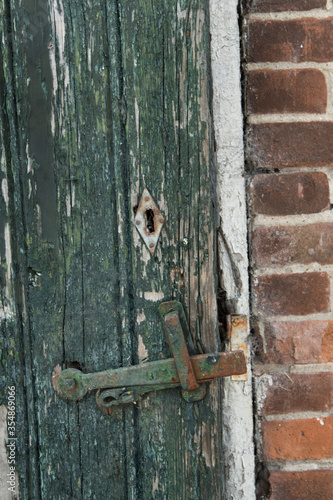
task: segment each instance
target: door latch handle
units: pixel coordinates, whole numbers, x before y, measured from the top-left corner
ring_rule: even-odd
[[[82,399],[89,391],[98,390],[96,397],[97,404],[103,409],[107,410],[116,405],[132,402],[136,402],[139,396],[152,391],[177,387],[181,386],[184,399],[189,402],[197,401],[203,399],[206,393],[206,382],[210,382],[212,379],[234,375],[240,375],[246,373],[246,359],[243,351],[219,352],[204,354],[194,355],[194,347],[181,303],[176,301],[162,303],[159,308],[160,315],[163,319],[165,332],[173,358],[143,363],[139,365],[86,374],[76,369],[68,368],[61,372],[58,379],[58,388],[60,395],[70,400],[75,401]]]

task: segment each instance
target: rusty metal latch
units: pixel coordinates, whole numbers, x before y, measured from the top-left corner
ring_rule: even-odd
[[[59,374],[58,385],[59,394],[70,400],[75,401],[82,399],[87,393],[93,390],[98,390],[96,397],[97,404],[105,411],[111,410],[111,406],[134,402],[142,395],[148,392],[181,386],[184,399],[189,402],[197,401],[203,399],[206,393],[206,382],[210,382],[212,379],[234,375],[240,375],[246,373],[246,359],[243,351],[217,352],[207,354],[189,355],[194,353],[194,348],[182,304],[176,301],[162,303],[158,310],[164,321],[164,329],[173,358],[149,362],[134,366],[108,370],[101,372],[85,374],[78,370],[72,368],[66,369]]]

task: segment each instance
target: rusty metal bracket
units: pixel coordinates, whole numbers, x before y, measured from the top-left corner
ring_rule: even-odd
[[[206,383],[216,378],[244,374],[246,370],[246,360],[243,351],[217,352],[206,354],[194,355],[194,348],[182,304],[176,301],[161,303],[159,310],[160,314],[163,319],[165,332],[173,358],[160,360],[129,367],[108,370],[101,372],[85,374],[78,370],[71,368],[62,371],[58,379],[58,392],[64,397],[70,400],[75,401],[82,399],[87,393],[93,390],[98,390],[96,397],[97,404],[107,413],[113,406],[137,401],[140,396],[148,392],[181,386],[184,399],[189,402],[197,401],[203,399],[206,393]]]
[[[248,352],[247,338],[248,332],[247,315],[242,315],[232,314],[227,317],[227,332],[229,339],[229,349],[232,351],[243,351],[246,359]],[[247,370],[243,374],[233,375],[231,379],[241,381],[247,380]]]

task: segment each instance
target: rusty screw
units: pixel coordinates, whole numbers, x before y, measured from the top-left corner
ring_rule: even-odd
[[[140,220],[136,220],[136,225],[140,225],[141,221],[140,223]]]
[[[162,225],[164,223],[164,219],[162,218],[160,218],[159,221]]]
[[[72,379],[65,379],[64,382],[64,387],[68,390],[73,390],[75,387],[75,381]]]
[[[153,248],[154,247],[154,243],[152,241],[149,245],[150,248]]]
[[[149,202],[150,201],[150,197],[148,196],[146,196],[145,199],[146,202]]]

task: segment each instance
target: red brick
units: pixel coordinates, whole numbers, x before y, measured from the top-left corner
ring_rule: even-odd
[[[274,322],[265,324],[264,332],[266,348],[265,351],[263,345],[259,345],[261,360],[268,362],[280,364],[305,364],[333,362],[333,321],[320,321],[287,322]]]
[[[308,167],[323,166],[333,166],[333,122],[314,122],[306,123],[294,122],[292,123],[283,123],[253,124],[249,129],[249,134],[248,151],[253,166],[257,168],[280,168],[306,166]]]
[[[250,12],[272,12],[295,11],[304,11],[311,10],[317,8],[326,8],[326,0],[254,0],[250,0],[248,10]]]
[[[285,420],[262,422],[262,431],[263,451],[268,459],[291,460],[316,459],[327,458],[333,457],[333,415],[325,418],[319,418],[292,420]]]
[[[327,104],[327,90],[325,77],[323,73],[316,69],[307,69],[295,70],[260,70],[252,71],[248,74],[247,83],[247,111],[250,113],[260,113],[264,114],[271,113],[325,113]]]
[[[305,173],[275,174],[262,174],[254,176],[249,192],[252,200],[252,212],[268,215],[283,215],[318,213],[329,208],[330,200],[329,185],[327,177],[323,172],[307,172]]]
[[[318,223],[304,226],[293,226],[257,227],[252,234],[251,243],[251,249],[253,258],[257,266],[277,266],[295,263],[301,263],[305,264],[316,262],[325,265],[329,265],[333,264],[333,223]]]
[[[261,276],[257,278],[258,282],[254,287],[254,294],[258,311],[266,315],[304,315],[322,312],[328,312],[330,309],[330,283],[328,274],[324,273],[312,272],[312,273],[269,275]]]
[[[248,62],[267,62],[288,61],[297,63],[306,61],[327,62],[333,60],[333,18],[322,19],[308,18],[284,21],[270,20],[266,21],[256,20],[249,21],[248,30],[247,58]]]
[[[307,471],[295,471],[289,472],[279,471],[270,471],[270,480],[272,491],[270,500],[290,500],[294,499],[301,500],[332,500],[333,496],[333,470],[311,470]]]
[[[265,386],[265,399],[259,413],[266,415],[272,415],[296,412],[309,411],[331,411],[333,402],[333,373],[325,372],[311,374],[276,374],[271,376],[269,382],[265,376],[264,380],[268,381]],[[263,380],[259,383],[264,384]]]

